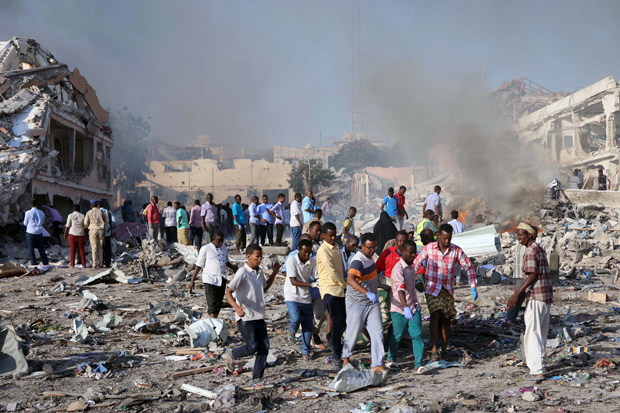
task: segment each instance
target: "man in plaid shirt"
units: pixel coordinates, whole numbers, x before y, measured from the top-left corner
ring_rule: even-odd
[[[476,300],[478,296],[476,288],[477,281],[475,272],[470,261],[461,248],[451,243],[453,228],[448,224],[442,224],[437,233],[437,242],[432,242],[424,246],[413,263],[415,274],[419,271],[425,261],[427,261],[425,274],[426,282],[425,294],[430,314],[430,325],[432,349],[431,361],[438,361],[437,344],[440,328],[443,334],[442,357],[445,358],[451,330],[450,320],[457,314],[454,306],[453,289],[455,272],[459,264],[468,275],[473,300]]]
[[[522,272],[525,279],[523,283],[508,301],[507,307],[512,308],[516,306],[520,294],[526,292],[527,305],[524,319],[526,326],[524,338],[524,349],[526,362],[530,370],[530,378],[538,379],[544,377],[544,366],[543,362],[547,337],[550,321],[550,310],[553,299],[553,289],[547,257],[545,252],[535,241],[537,230],[529,224],[521,223],[517,228],[517,234],[519,243],[527,248],[523,257]]]

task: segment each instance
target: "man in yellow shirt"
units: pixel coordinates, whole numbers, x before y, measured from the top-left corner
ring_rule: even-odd
[[[317,252],[317,268],[319,288],[324,304],[332,320],[332,328],[330,340],[333,356],[333,362],[337,363],[339,367],[341,366],[342,346],[342,336],[345,330],[346,318],[345,295],[347,284],[344,278],[343,271],[342,259],[339,248],[335,243],[336,237],[336,226],[330,222],[326,222],[322,228],[322,233],[325,240]]]

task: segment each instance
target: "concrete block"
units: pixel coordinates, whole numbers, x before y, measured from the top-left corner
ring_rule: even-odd
[[[603,304],[607,302],[607,297],[605,293],[597,293],[590,291],[588,293],[588,300],[594,302],[603,303]]]
[[[272,254],[277,255],[282,255],[287,256],[290,252],[290,248],[287,246],[283,246],[279,247],[275,246],[264,246],[262,247],[263,253],[264,255],[268,255]]]

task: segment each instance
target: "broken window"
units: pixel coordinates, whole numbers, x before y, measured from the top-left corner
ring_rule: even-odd
[[[71,151],[71,138],[73,131],[73,129],[63,125],[52,118],[50,125],[50,145],[52,149],[58,151],[58,155],[52,160],[52,167],[58,168],[62,173],[70,171],[71,161],[70,157]]]
[[[93,162],[93,154],[94,150],[93,139],[79,133],[78,132],[76,136],[75,153],[74,172],[79,173],[84,173],[91,169]]]

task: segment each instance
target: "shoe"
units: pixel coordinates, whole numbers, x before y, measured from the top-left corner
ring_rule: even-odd
[[[233,348],[229,348],[226,352],[226,368],[229,372],[233,373],[235,370],[234,359],[232,355]]]
[[[387,362],[386,360],[385,366],[388,368],[392,368],[396,369],[401,367],[400,366],[397,362],[388,360]]]
[[[257,378],[259,379],[252,379],[252,385],[257,388],[264,388],[267,383],[261,378]]]

